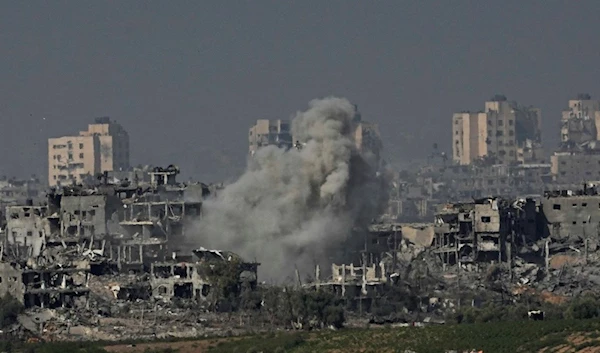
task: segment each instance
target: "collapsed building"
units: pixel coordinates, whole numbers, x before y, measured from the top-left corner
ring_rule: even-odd
[[[151,263],[151,280],[152,294],[155,298],[166,299],[176,298],[193,299],[202,302],[214,302],[218,299],[213,294],[211,279],[211,273],[216,264],[235,265],[236,277],[239,282],[246,285],[253,290],[257,284],[257,269],[259,264],[255,262],[245,262],[235,254],[229,252],[200,248],[193,251],[195,259],[185,258],[181,259],[174,253],[169,261]]]
[[[202,261],[180,262],[181,257],[193,257],[192,253],[174,256],[181,248],[185,235],[202,216],[202,200],[219,188],[199,183],[185,184],[177,182],[178,167],[170,166],[166,168],[155,168],[148,170],[148,178],[111,182],[107,172],[100,176],[95,184],[61,186],[52,188],[43,204],[34,204],[33,200],[27,200],[25,205],[7,206],[5,214],[6,229],[3,233],[0,267],[0,294],[10,294],[27,307],[66,307],[82,304],[90,291],[90,276],[125,274],[149,275],[152,279],[148,294],[124,295],[130,288],[124,283],[122,287],[116,284],[111,285],[116,298],[130,298],[149,297],[151,293],[166,300],[172,297],[191,298],[205,297],[211,282],[197,270]],[[252,275],[245,274],[245,278],[255,278],[250,282],[255,286],[257,264],[246,264],[240,261],[240,268],[251,269]]]
[[[548,191],[542,197],[510,198],[492,197],[443,205],[436,213],[433,223],[413,224],[385,222],[372,225],[365,239],[364,251],[358,262],[342,265],[332,264],[332,277],[322,280],[316,271],[316,280],[306,286],[313,288],[327,288],[341,298],[362,304],[365,309],[387,297],[389,287],[408,288],[408,293],[417,296],[423,312],[444,316],[442,310],[452,310],[465,300],[471,305],[480,306],[489,299],[504,303],[525,294],[537,294],[544,301],[560,303],[600,284],[600,259],[598,238],[600,234],[600,193],[595,185],[584,185],[583,189]]]
[[[516,245],[535,240],[536,234],[536,205],[533,199],[518,200],[512,203],[499,198],[486,198],[467,203],[460,203],[445,205],[435,217],[435,238],[432,246],[435,253],[439,254],[445,265],[464,264],[472,264],[480,262],[495,262],[500,263],[511,260],[511,253]]]

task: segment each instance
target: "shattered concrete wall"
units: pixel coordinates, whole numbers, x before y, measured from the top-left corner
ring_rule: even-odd
[[[402,238],[408,240],[412,243],[418,246],[428,247],[432,245],[434,237],[434,224],[402,224],[401,228]]]
[[[6,208],[6,220],[7,224],[6,235],[7,245],[16,245],[17,248],[13,248],[15,256],[34,257],[39,256],[46,240],[46,236],[50,233],[50,225],[46,217],[47,207],[41,206],[10,206]],[[23,247],[27,249],[25,253],[19,251],[18,247]]]
[[[191,299],[206,300],[210,293],[210,284],[206,279],[201,276],[195,263],[168,263],[158,263],[152,264],[151,279],[152,296],[156,298],[166,299],[170,299],[175,297]]]
[[[585,196],[553,196],[542,199],[540,210],[545,220],[548,234],[554,239],[577,237],[581,238],[596,237],[599,235],[600,216],[600,195],[587,195]]]
[[[103,236],[110,233],[108,224],[112,219],[113,214],[122,208],[122,203],[118,197],[106,195],[83,195],[81,196],[63,196],[61,200],[61,236],[66,237],[80,237]]]
[[[476,204],[475,207],[475,217],[474,228],[475,232],[490,233],[500,233],[500,215],[497,204],[495,206],[492,204]]]

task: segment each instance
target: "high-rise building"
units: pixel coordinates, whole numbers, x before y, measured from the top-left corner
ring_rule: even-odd
[[[453,117],[453,130],[454,142],[452,146],[454,162],[463,165],[467,165],[477,159],[487,155],[487,115],[484,113],[475,113],[466,112],[462,113],[455,113]]]
[[[466,112],[453,114],[453,161],[458,164],[467,165],[481,159],[487,158],[497,164],[511,164],[535,162],[542,160],[541,137],[541,113],[539,109],[521,106],[515,102],[508,102],[505,96],[498,95],[485,103],[485,111],[476,113]]]
[[[254,126],[249,129],[249,153],[254,154],[259,148],[270,145],[273,145],[284,148],[291,148],[293,144],[290,129],[290,122],[287,120],[277,120],[259,119]]]
[[[50,186],[79,183],[86,178],[107,171],[120,171],[129,169],[129,136],[122,126],[106,117],[95,119],[94,123],[88,125],[88,130],[82,131],[78,135],[53,138],[48,139],[48,179]]]
[[[358,108],[355,104],[355,114],[353,120],[353,127],[354,131],[353,136],[356,147],[359,152],[371,162],[372,162],[374,167],[379,167],[382,157],[381,155],[383,146],[378,124],[362,120],[362,116],[358,110]]]

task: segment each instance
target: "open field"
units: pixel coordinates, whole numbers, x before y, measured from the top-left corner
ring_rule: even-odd
[[[475,324],[447,325],[420,327],[384,327],[365,329],[344,329],[335,331],[295,332],[275,333],[233,338],[206,338],[176,341],[146,342],[131,344],[103,344],[91,342],[67,343],[20,344],[4,342],[0,350],[6,352],[68,353],[72,352],[85,353],[165,353],[169,352],[190,353],[248,353],[252,352],[303,353],[321,352],[340,353],[398,352],[413,351],[419,353],[436,353],[454,350],[460,352],[473,349],[482,350],[487,353],[572,353],[576,352],[593,353],[600,353],[600,320],[556,320],[554,321],[538,321],[502,322]]]
[[[600,352],[600,320],[583,320],[575,321],[561,320],[556,321],[530,322],[532,321],[438,326],[370,329],[327,331],[299,334],[286,334],[250,337],[234,342],[225,342],[208,350],[213,353],[238,352],[329,352],[333,353],[344,352],[402,352],[410,350],[420,353],[437,353],[449,350],[466,350],[477,349],[489,353],[542,352],[546,353],[555,352],[565,353],[576,352]]]

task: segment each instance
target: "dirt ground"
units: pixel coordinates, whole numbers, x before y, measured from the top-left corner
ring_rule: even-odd
[[[600,353],[600,337],[598,337],[598,331],[594,335],[586,334],[574,334],[568,337],[569,345],[562,345],[555,347],[542,349],[538,352],[541,353]],[[576,349],[575,347],[585,344],[589,346]]]

